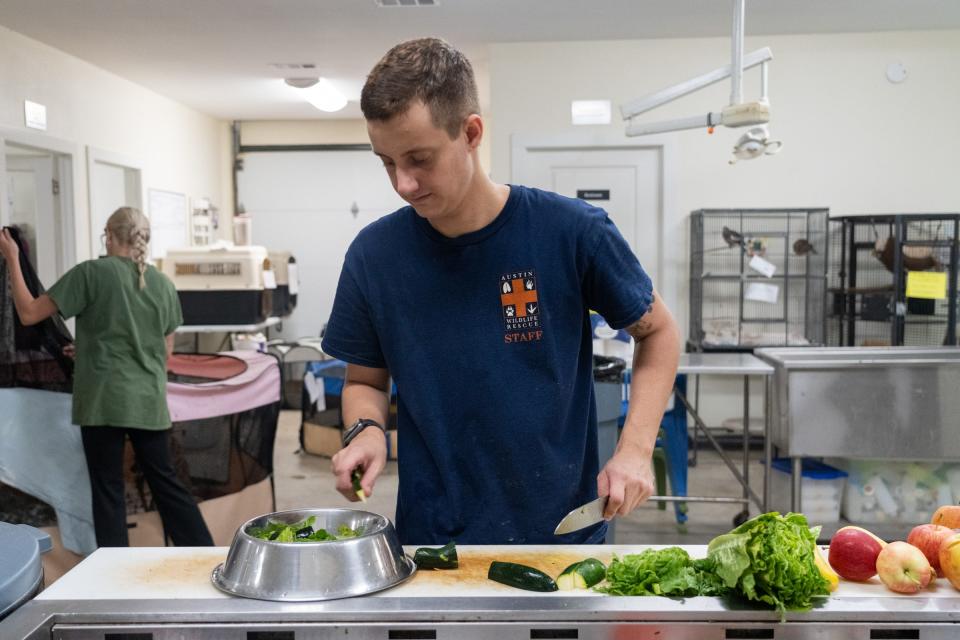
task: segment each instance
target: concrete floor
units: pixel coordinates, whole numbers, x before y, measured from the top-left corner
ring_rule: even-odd
[[[282,411],[275,447],[275,484],[278,510],[305,508],[355,506],[339,494],[334,488],[329,459],[299,452],[300,411]],[[688,503],[689,517],[685,527],[678,527],[671,504],[662,512],[653,505],[644,505],[627,517],[616,520],[616,544],[705,544],[714,537],[733,528],[733,519],[741,509],[740,505]],[[696,467],[689,469],[688,495],[741,496],[741,489],[716,452],[702,450]],[[398,480],[396,462],[390,462],[378,481],[373,493],[364,508],[394,518]],[[762,474],[761,451],[751,452],[751,485],[758,494],[762,494]],[[739,461],[740,452],[730,452],[735,460]],[[759,513],[755,506],[751,508],[751,516]]]

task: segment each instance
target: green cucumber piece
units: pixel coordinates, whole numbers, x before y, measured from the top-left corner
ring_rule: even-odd
[[[358,466],[357,468],[353,470],[351,477],[352,481],[352,488],[360,501],[365,503],[367,500],[365,492],[361,486],[361,482],[363,473]]]
[[[440,548],[427,548],[429,547],[418,548],[415,552],[414,561],[418,568],[425,569],[456,569],[459,565],[457,552],[455,546],[455,542],[451,541],[446,545]]]
[[[493,561],[488,569],[488,579],[513,587],[530,591],[547,592],[557,591],[557,585],[551,577],[539,570],[525,565],[507,562]]]
[[[588,559],[572,564],[563,571],[557,579],[556,584],[560,590],[586,589],[592,587],[600,582],[605,578],[606,572],[606,567],[598,560],[594,558],[588,558]]]

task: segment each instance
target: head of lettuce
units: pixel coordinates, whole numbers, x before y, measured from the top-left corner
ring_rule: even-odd
[[[713,539],[708,546],[708,557],[717,576],[728,588],[749,600],[763,602],[776,607],[783,614],[788,610],[807,610],[811,608],[813,596],[829,596],[829,586],[816,565],[814,548],[820,527],[810,528],[803,514],[790,513],[784,516],[774,511],[754,517],[732,531]]]

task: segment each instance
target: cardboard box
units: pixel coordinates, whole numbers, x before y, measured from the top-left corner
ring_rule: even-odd
[[[327,457],[331,457],[338,452],[341,448],[342,433],[340,428],[330,426],[308,423],[304,423],[303,428],[303,448],[306,453]]]
[[[342,435],[342,426],[340,422],[339,409],[330,409],[317,412],[304,421],[302,427],[302,445],[305,452],[315,455],[331,457],[341,449]]]
[[[339,410],[328,410],[317,413],[303,422],[302,429],[302,448],[307,453],[327,457],[331,457],[341,449],[342,435],[342,428],[339,422]],[[386,432],[387,442],[388,459],[397,460],[397,429],[390,429]]]

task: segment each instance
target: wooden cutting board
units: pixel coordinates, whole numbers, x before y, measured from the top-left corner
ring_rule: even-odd
[[[409,597],[433,597],[442,595],[454,597],[474,597],[511,595],[520,596],[537,596],[543,593],[521,590],[494,582],[487,578],[488,569],[493,561],[509,562],[526,565],[538,569],[555,578],[569,565],[592,556],[608,564],[613,552],[604,547],[589,546],[581,551],[580,547],[539,547],[466,547],[458,550],[459,567],[455,570],[419,570],[411,580],[385,594]],[[591,592],[578,592],[577,595],[589,595]]]
[[[39,595],[39,599],[85,600],[94,599],[218,599],[231,597],[211,586],[210,575],[214,567],[225,559],[228,548],[101,548]],[[642,551],[646,546],[584,546],[467,546],[458,548],[460,567],[455,570],[420,570],[408,581],[391,589],[366,597],[404,598],[409,597],[439,597],[462,598],[485,597],[609,597],[589,590],[553,593],[530,592],[495,583],[486,578],[490,563],[495,560],[519,563],[537,568],[554,577],[571,563],[593,556],[608,565],[614,554],[621,556]],[[897,594],[886,589],[876,577],[865,583],[842,582],[832,597],[884,599],[957,598],[959,593],[942,577],[932,587],[912,596]],[[694,559],[706,555],[706,546],[683,546]],[[410,547],[405,550],[411,556],[416,548]]]

